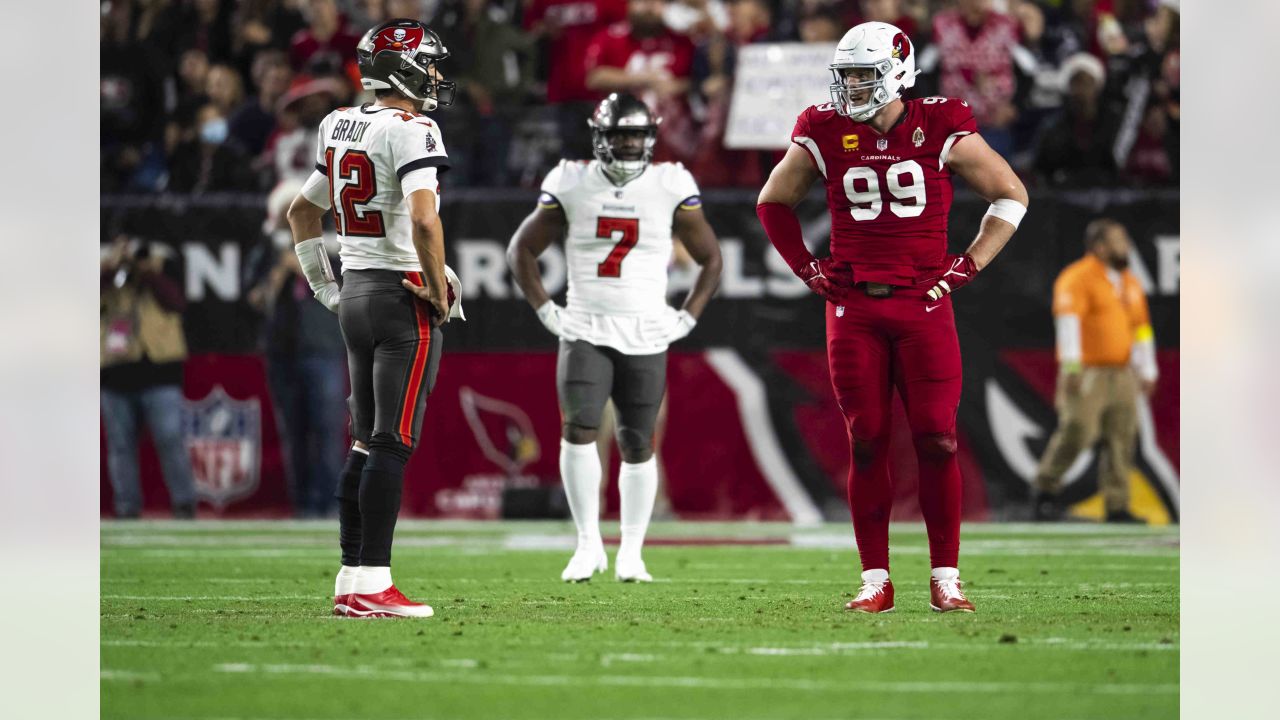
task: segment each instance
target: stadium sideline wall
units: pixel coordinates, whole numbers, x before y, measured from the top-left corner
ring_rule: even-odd
[[[710,190],[705,196],[707,215],[720,237],[724,259],[723,285],[694,332],[671,351],[667,419],[658,446],[673,510],[682,518],[843,520],[847,448],[844,427],[831,395],[825,362],[821,301],[794,279],[765,239],[754,214],[754,193]],[[1179,225],[1177,192],[1091,191],[1032,195],[1031,210],[1013,242],[993,265],[954,298],[966,376],[958,426],[968,519],[1022,518],[1031,473],[1055,423],[1052,400],[1055,371],[1049,294],[1058,270],[1081,255],[1084,224],[1101,215],[1113,216],[1128,226],[1137,247],[1133,267],[1149,293],[1163,380],[1143,414],[1135,497],[1148,504],[1148,516],[1175,521],[1178,513]],[[556,344],[521,298],[503,260],[506,241],[536,199],[531,191],[456,191],[443,195],[449,262],[462,278],[468,322],[449,324],[438,386],[429,402],[424,443],[409,465],[403,512],[424,517],[498,517],[503,488],[557,486],[558,414],[553,383]],[[189,425],[188,447],[195,463],[204,514],[236,517],[289,515],[286,473],[260,346],[262,319],[246,302],[249,266],[271,248],[262,231],[264,199],[255,195],[103,196],[102,241],[122,232],[169,250],[190,303],[184,319],[192,354],[186,373]],[[914,462],[900,404],[894,418],[895,519],[918,519]],[[952,251],[959,251],[971,239],[987,203],[959,192],[951,216]],[[1096,492],[1094,460],[1090,454],[1074,468],[1066,496],[1087,511]],[[163,513],[168,503],[153,451],[144,441],[143,482],[148,511]],[[799,208],[806,238],[826,238],[831,223],[818,196]],[[563,300],[564,255],[554,246],[543,259],[548,289]],[[693,281],[691,269],[674,267],[670,299],[676,303]],[[111,511],[105,456],[100,477],[103,515]],[[616,493],[609,493],[608,512],[616,513]]]

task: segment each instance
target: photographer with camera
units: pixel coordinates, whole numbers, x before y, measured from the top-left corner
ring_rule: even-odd
[[[180,285],[164,275],[164,258],[152,254],[150,245],[120,235],[104,250],[100,275],[100,359],[101,407],[106,433],[107,456],[116,517],[137,519],[143,507],[139,478],[139,431],[144,421],[151,432],[169,492],[174,516],[181,519],[194,518],[196,499],[193,476],[183,437],[181,421],[183,366],[187,353],[181,315],[186,302]]]

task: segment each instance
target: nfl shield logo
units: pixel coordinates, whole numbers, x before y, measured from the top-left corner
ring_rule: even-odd
[[[878,138],[876,144],[877,150],[882,151],[886,150],[888,146],[888,140],[885,138]]]
[[[230,503],[250,495],[258,488],[261,455],[260,406],[258,399],[237,400],[230,397],[221,386],[215,386],[204,399],[186,402],[183,414],[184,434],[191,461],[198,497],[220,510]]]

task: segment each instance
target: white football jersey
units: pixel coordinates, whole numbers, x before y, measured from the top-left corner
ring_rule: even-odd
[[[598,161],[562,161],[545,178],[539,203],[544,207],[561,207],[569,223],[566,244],[568,287],[563,337],[611,347],[632,355],[666,351],[659,329],[664,314],[675,312],[665,301],[671,256],[674,214],[681,208],[700,208],[699,190],[693,176],[679,163],[653,163],[640,176],[620,187],[606,177]]]
[[[436,191],[436,205],[440,208],[436,173],[450,167],[438,124],[426,116],[367,103],[358,107],[341,108],[330,113],[319,125],[315,170],[327,181],[327,188],[315,188],[321,181],[315,174],[304,189],[305,197],[323,207],[333,207],[343,270],[379,269],[401,271],[421,271],[420,264],[412,242],[412,225],[404,195],[421,188]]]

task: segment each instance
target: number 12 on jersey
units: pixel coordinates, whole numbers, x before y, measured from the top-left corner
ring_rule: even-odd
[[[596,237],[612,239],[617,242],[604,261],[598,264],[598,277],[620,277],[622,263],[627,254],[636,246],[639,238],[639,218],[624,218],[598,217]]]
[[[365,151],[347,149],[334,168],[335,148],[325,148],[326,169],[330,185],[330,193],[337,230],[342,235],[348,237],[385,237],[382,212],[356,207],[369,203],[377,194],[377,183],[372,160]],[[343,182],[341,189],[335,193],[339,180]]]

